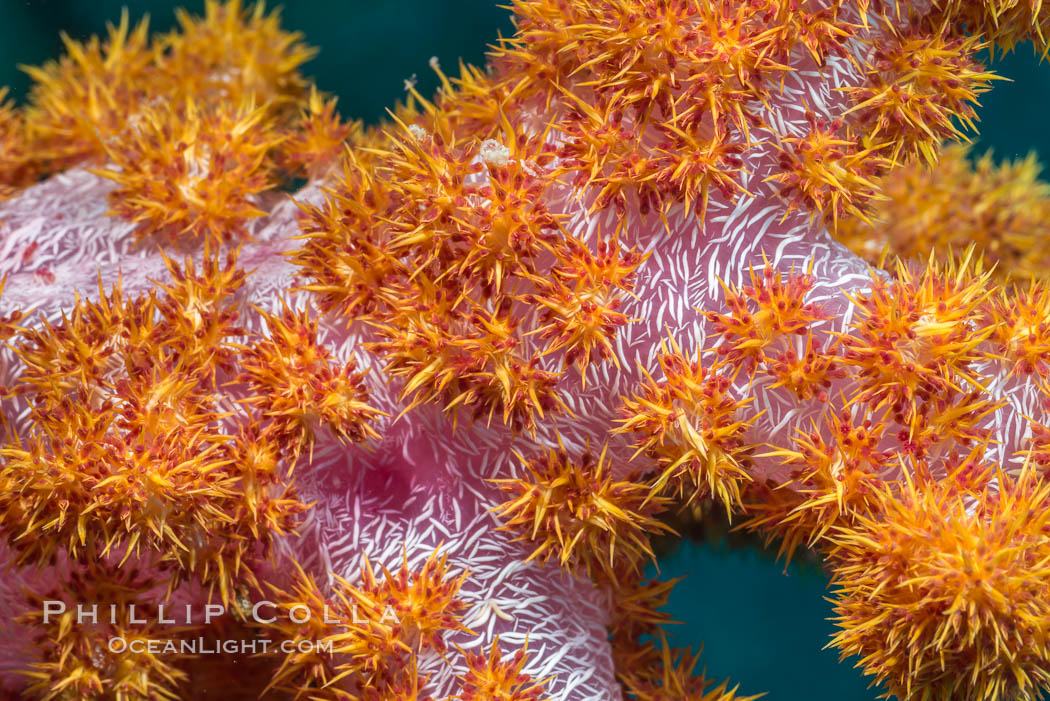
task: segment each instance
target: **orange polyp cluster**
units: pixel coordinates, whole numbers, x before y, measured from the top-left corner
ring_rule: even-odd
[[[271,551],[278,537],[293,534],[309,507],[302,503],[289,476],[294,465],[282,440],[271,431],[260,429],[255,422],[238,426],[238,433],[224,447],[223,455],[230,463],[230,470],[237,484],[237,498],[230,507],[231,518],[213,534],[199,533],[199,537],[207,543],[205,552],[218,570],[220,582],[231,580],[222,594],[224,600],[228,600],[233,587],[240,580],[254,586],[254,576],[248,568],[242,576],[238,576],[237,568],[247,559],[246,567]]]
[[[796,209],[810,210],[813,215],[820,214],[832,231],[837,230],[840,220],[853,217],[866,221],[866,212],[879,196],[875,178],[889,165],[877,154],[883,145],[863,147],[845,129],[841,120],[830,121],[807,112],[810,129],[803,137],[789,136],[782,138],[778,146],[781,152],[779,162],[781,171],[766,179],[781,183],[780,194],[789,202],[784,216]]]
[[[388,182],[391,225],[382,248],[390,256],[409,256],[392,264],[395,272],[377,294],[386,296],[385,305],[372,314],[381,342],[370,346],[384,358],[389,376],[406,378],[403,393],[411,405],[438,399],[450,413],[460,406],[471,408],[476,417],[500,416],[505,423],[529,430],[544,414],[559,410],[561,403],[556,393],[557,375],[539,367],[539,355],[523,346],[509,278],[534,274],[537,255],[550,248],[556,223],[541,201],[542,180],[525,171],[524,156],[490,167],[489,184],[468,184],[467,177],[479,169],[472,162],[480,150],[448,145],[440,134],[396,142]],[[397,207],[400,200],[413,204]],[[372,240],[379,244],[378,230]]]
[[[421,679],[416,669],[416,662],[414,658],[405,671],[393,681],[379,688],[373,687],[365,688],[359,697],[359,701],[437,701],[433,696],[426,694],[423,688],[429,679]]]
[[[228,240],[247,236],[246,221],[264,213],[258,206],[256,194],[275,188],[273,153],[282,140],[266,121],[267,109],[246,102],[235,108],[221,107],[202,113],[190,100],[180,110],[167,106],[156,110],[144,108],[119,142],[106,147],[110,165],[94,172],[117,183],[118,187],[110,193],[111,213],[137,223],[136,240],[152,235],[174,241],[182,238]]]
[[[232,444],[224,423],[231,415],[220,411],[214,393],[216,370],[229,363],[226,335],[237,330],[227,324],[237,317],[229,299],[243,278],[230,259],[224,269],[214,260],[204,263],[205,279],[192,270],[175,272],[165,295],[144,295],[128,300],[118,286],[95,303],[79,301],[59,324],[25,332],[17,349],[24,365],[13,391],[28,403],[30,427],[23,441],[0,448],[5,461],[0,469],[0,527],[11,539],[19,567],[53,563],[61,555],[86,563],[110,553],[151,556],[168,571],[172,588],[188,576],[218,590],[225,602],[239,581],[252,581],[252,561],[269,551],[273,537],[294,531],[304,509],[280,469],[248,459],[265,441],[279,441],[262,451],[276,457],[280,438],[256,433],[240,418],[241,437]],[[197,317],[180,316],[193,300]],[[210,298],[194,294],[210,287]],[[216,287],[224,279],[231,287]]]
[[[492,312],[484,308],[469,315],[454,329],[443,328],[441,311],[450,310],[452,318],[465,314],[439,296],[432,308],[417,309],[412,316],[403,313],[397,327],[385,322],[377,326],[378,334],[388,339],[368,346],[385,357],[387,375],[406,379],[402,396],[412,398],[406,411],[423,402],[438,400],[447,412],[455,413],[459,406],[473,409],[473,419],[484,418],[489,424],[494,416],[499,416],[504,424],[518,430],[534,431],[537,420],[565,409],[556,389],[558,374],[539,368],[539,354],[524,355],[516,350],[519,344],[518,321],[512,317],[508,304]]]
[[[1050,290],[1045,282],[1032,280],[1027,290],[1010,293],[1000,292],[990,300],[986,307],[988,316],[987,325],[993,330],[989,340],[996,344],[996,348],[1012,374],[1035,375],[1044,380],[1050,379]]]
[[[241,373],[234,379],[247,385],[249,396],[243,401],[257,410],[283,445],[292,446],[297,455],[301,447],[313,448],[315,430],[323,424],[336,436],[347,443],[362,443],[379,436],[370,424],[386,414],[369,405],[369,393],[363,382],[364,374],[356,371],[356,361],[352,358],[343,364],[337,363],[329,350],[318,344],[318,321],[306,311],[295,312],[283,300],[280,314],[259,313],[266,322],[268,337],[256,339],[251,345],[240,346],[239,362]]]
[[[563,231],[559,216],[546,205],[548,188],[556,182],[542,135],[520,137],[504,122],[500,137],[482,142],[455,136],[447,119],[434,114],[432,132],[417,125],[386,136],[387,147],[348,155],[342,179],[323,206],[304,205],[301,225],[306,243],[294,258],[313,278],[303,286],[318,295],[321,307],[370,324],[379,339],[366,346],[382,358],[387,376],[403,379],[401,393],[409,411],[422,402],[438,402],[456,421],[461,409],[489,422],[496,418],[516,430],[532,431],[542,418],[565,410],[558,384],[570,365],[583,375],[589,366],[610,360],[616,330],[631,320],[617,310],[632,287],[641,255],[621,247],[618,237],[601,237],[592,248]]]
[[[1050,667],[1039,622],[1045,615],[1041,581],[1046,578],[1046,489],[1039,477],[1050,463],[1050,429],[1030,420],[1031,438],[1020,452],[1031,468],[996,472],[986,461],[989,442],[996,437],[985,424],[987,416],[1001,406],[985,389],[1000,367],[989,347],[996,347],[1006,368],[1039,376],[1042,287],[1034,283],[1027,294],[991,290],[971,249],[959,260],[940,265],[931,260],[922,272],[901,263],[889,282],[874,274],[870,291],[855,297],[860,315],[838,339],[837,367],[857,385],[845,400],[847,413],[828,415],[794,438],[793,448],[778,447],[757,457],[779,457],[790,471],[788,480],[747,485],[748,525],[781,539],[780,553],[789,557],[800,543],[824,551],[839,587],[835,600],[841,631],[832,642],[844,655],[860,655],[862,668],[899,698],[960,699],[1022,698],[1047,684]],[[893,371],[874,375],[874,366]]]
[[[566,248],[566,256],[549,278],[536,278],[537,293],[526,299],[541,308],[537,332],[541,340],[550,340],[548,352],[564,351],[564,363],[576,364],[584,381],[586,368],[594,362],[604,361],[618,362],[612,343],[618,328],[633,320],[619,311],[625,296],[633,287],[636,271],[644,258],[634,250],[623,253],[616,242],[599,241],[597,255],[569,239]]]
[[[856,35],[858,27],[846,21],[843,16],[841,4],[837,2],[828,3],[825,7],[810,8],[801,3],[782,3],[775,3],[780,32],[776,39],[778,49],[777,58],[786,62],[795,46],[802,45],[817,66],[824,66],[829,55],[850,59],[850,55],[845,43]]]
[[[520,531],[518,539],[536,546],[529,558],[544,562],[555,558],[561,565],[580,570],[593,577],[603,576],[615,580],[618,571],[635,569],[643,565],[646,556],[654,558],[649,542],[650,534],[671,530],[653,517],[665,508],[666,499],[651,496],[646,485],[629,480],[617,480],[610,474],[605,448],[596,458],[588,453],[574,461],[563,448],[551,451],[543,458],[524,462],[528,477],[494,480],[510,497],[496,508],[506,527]]]
[[[990,89],[991,81],[999,77],[983,68],[973,57],[986,45],[977,37],[954,36],[943,26],[925,26],[917,22],[904,30],[886,22],[889,37],[881,38],[867,72],[868,84],[847,91],[855,104],[848,112],[859,128],[870,130],[870,140],[890,143],[888,157],[894,164],[903,163],[913,158],[922,158],[931,164],[936,162],[936,150],[939,141],[963,139],[964,134],[960,127],[975,131],[977,96]]]
[[[417,698],[420,682],[416,670],[416,655],[426,648],[445,655],[450,651],[446,636],[460,632],[471,633],[458,619],[468,606],[457,596],[469,573],[451,576],[445,555],[435,551],[419,569],[411,569],[406,560],[395,574],[383,569],[383,580],[378,580],[367,558],[361,568],[362,583],[357,587],[335,575],[330,595],[324,594],[313,578],[300,569],[289,591],[274,590],[278,612],[261,625],[273,639],[291,642],[289,654],[283,659],[268,688],[294,693],[296,698],[348,701],[355,699],[373,699],[377,701],[407,701]],[[310,612],[309,621],[295,623],[306,617],[303,607]],[[300,651],[299,642],[312,644]]]
[[[34,182],[36,176],[32,162],[26,150],[25,117],[21,112],[15,109],[12,102],[7,99],[8,88],[2,87],[0,91],[0,202],[16,193],[21,188]]]
[[[771,23],[773,3],[675,2],[657,5],[633,0],[603,4],[580,0],[568,3],[516,1],[513,6],[518,18],[518,36],[493,53],[493,59],[508,75],[529,77],[515,79],[514,97],[563,104],[567,113],[555,126],[564,143],[559,151],[563,168],[576,174],[576,185],[591,184],[598,193],[593,207],[625,207],[629,196],[637,196],[643,210],[663,211],[680,201],[703,217],[712,188],[729,197],[745,192],[739,182],[741,152],[750,140],[750,129],[761,122],[747,103],[767,97],[767,79],[790,69],[773,58],[775,51],[789,33],[778,37],[779,24]],[[579,92],[593,93],[593,100],[580,99]]]
[[[200,273],[191,257],[187,257],[181,267],[163,255],[171,282],[156,281],[157,290],[162,290],[165,294],[154,294],[156,308],[161,318],[157,326],[157,333],[167,341],[178,345],[182,357],[189,367],[193,367],[201,379],[215,387],[220,373],[230,374],[233,370],[235,349],[228,339],[246,334],[245,330],[236,324],[239,318],[239,310],[233,301],[245,283],[246,273],[237,264],[238,252],[230,250],[223,261],[219,252],[211,252],[211,245],[205,245]]]
[[[1048,541],[1050,511],[1045,508],[1050,492],[1046,483],[1029,472],[1015,479],[999,473],[996,481],[970,491],[960,491],[953,480],[909,482],[899,496],[878,492],[879,515],[832,536],[837,625],[841,628],[833,641],[843,655],[861,655],[865,672],[886,685],[888,696],[953,701],[1024,698],[1036,694],[1050,683],[1045,623],[1048,612],[1045,592],[1050,579]]]
[[[385,643],[390,635],[390,627],[377,622],[354,623],[365,619],[355,616],[352,602],[345,594],[346,585],[339,579],[331,596],[325,596],[313,577],[299,569],[288,591],[274,588],[273,599],[277,610],[267,609],[271,622],[263,622],[264,629],[272,639],[283,641],[289,651],[283,659],[264,692],[279,691],[294,695],[295,699],[309,698],[318,701],[349,701],[356,698],[337,681],[342,678],[366,672],[373,677],[375,668],[366,669],[368,648],[370,643],[375,650],[397,655],[402,651]],[[291,617],[293,606],[297,607],[295,621]],[[339,629],[328,621],[340,621]]]
[[[1036,421],[1029,419],[1028,424],[1031,434],[1030,440],[1026,449],[1020,453],[1032,467],[1032,470],[1046,477],[1050,472],[1050,427]]]
[[[68,581],[42,594],[29,595],[30,612],[21,617],[19,622],[32,628],[35,645],[40,652],[40,659],[24,672],[29,681],[26,693],[44,701],[130,699],[180,699],[179,687],[188,680],[186,673],[170,662],[170,655],[155,654],[136,645],[136,651],[118,651],[121,644],[142,643],[163,634],[156,622],[158,611],[142,594],[156,588],[156,583],[131,567],[93,562],[70,574]],[[46,602],[61,602],[65,608],[63,613],[48,612],[45,624]],[[79,621],[78,603],[84,609],[83,621]]]
[[[126,11],[119,26],[110,26],[108,38],[79,42],[63,37],[68,55],[40,68],[25,68],[35,82],[24,115],[0,111],[0,187],[23,187],[34,182],[37,176],[83,164],[113,166],[100,172],[121,184],[112,197],[113,214],[141,223],[140,236],[157,232],[162,236],[244,236],[244,220],[260,214],[254,195],[302,173],[314,178],[326,174],[353,128],[334,114],[334,101],[324,101],[297,71],[316,51],[300,43],[300,34],[280,31],[278,13],[266,14],[263,2],[245,9],[240,0],[207,0],[203,19],[179,10],[180,30],[150,39],[146,20],[131,29]],[[9,129],[24,135],[17,149],[7,147]]]
[[[750,284],[737,291],[722,283],[728,313],[707,312],[706,316],[714,332],[723,340],[716,348],[717,354],[733,367],[753,377],[760,368],[772,368],[782,384],[796,384],[790,375],[795,349],[784,343],[785,339],[794,336],[806,338],[808,354],[816,354],[811,328],[814,323],[828,319],[830,315],[818,304],[805,302],[805,298],[814,285],[810,272],[799,274],[792,269],[786,280],[766,262],[760,276],[750,268]],[[836,374],[816,357],[810,368],[810,386],[827,385]],[[774,356],[773,351],[786,349]]]
[[[266,16],[262,2],[245,11],[240,1],[207,0],[205,18],[195,18],[180,9],[178,16],[182,29],[150,41],[146,20],[130,29],[126,12],[117,28],[111,26],[105,43],[94,37],[84,44],[64,37],[68,56],[39,68],[26,68],[36,83],[31,92],[27,116],[30,148],[47,170],[61,170],[86,160],[97,162],[113,154],[134,130],[143,108],[157,110],[162,104],[180,106],[190,100],[204,113],[223,105],[258,104],[268,115],[290,123],[297,101],[307,95],[306,83],[296,71],[315,51],[298,43],[299,35],[280,31],[276,12]]]
[[[272,550],[275,538],[293,533],[307,507],[298,498],[289,476],[302,445],[313,435],[315,416],[347,440],[359,441],[376,434],[366,423],[376,418],[352,365],[331,369],[329,352],[317,345],[315,322],[304,316],[265,316],[272,335],[249,350],[231,340],[247,333],[237,325],[239,311],[236,299],[246,280],[234,250],[222,256],[207,243],[200,267],[188,258],[182,266],[165,257],[169,276],[148,293],[128,298],[117,284],[108,294],[100,285],[98,303],[79,300],[59,321],[21,330],[15,349],[22,363],[10,394],[27,403],[28,427],[19,441],[2,446],[0,526],[11,542],[17,567],[69,561],[77,568],[105,558],[149,563],[166,577],[169,593],[184,580],[193,580],[226,602],[255,583],[255,568]],[[261,412],[219,410],[219,386],[239,376],[248,387],[242,404]],[[56,690],[81,678],[69,658],[49,670]],[[117,694],[128,683],[111,674],[90,693]],[[132,659],[120,674],[149,673],[153,661]],[[154,691],[142,687],[128,698],[152,697]],[[23,317],[10,314],[12,328]]]
[[[774,379],[768,389],[783,387],[793,392],[800,401],[804,401],[815,398],[819,401],[827,401],[827,390],[834,380],[846,377],[846,371],[837,365],[836,354],[823,348],[820,341],[816,340],[812,332],[805,335],[805,344],[802,348],[789,347],[775,355],[767,352],[764,362],[764,371]]]
[[[465,656],[468,670],[462,679],[462,691],[457,698],[461,701],[550,701],[544,694],[545,682],[536,680],[522,671],[528,660],[527,645],[517,650],[510,659],[504,660],[498,636],[494,639],[490,650],[477,653],[465,652]]]
[[[978,348],[992,332],[981,327],[982,306],[990,293],[987,286],[988,274],[980,272],[980,262],[973,266],[969,262],[974,251],[971,247],[962,261],[943,267],[931,260],[926,268],[919,270],[899,263],[896,277],[889,281],[874,277],[872,288],[854,299],[859,314],[848,333],[841,335],[842,363],[856,374],[861,389],[851,401],[867,403],[873,412],[889,407],[899,422],[909,424],[920,411],[920,405],[926,400],[966,384],[982,386],[971,366],[985,356]]]
[[[493,72],[480,67],[470,65],[459,60],[459,77],[450,77],[445,74],[435,56],[429,63],[441,82],[441,88],[434,97],[432,103],[421,96],[413,85],[408,86],[414,101],[410,104],[399,103],[395,116],[405,124],[413,123],[412,115],[419,116],[415,109],[417,104],[429,115],[440,115],[466,133],[471,133],[483,140],[497,137],[499,132],[505,125],[510,108],[516,101],[515,90],[527,88],[527,79],[516,86],[497,78]]]
[[[362,580],[360,586],[350,591],[349,595],[366,610],[382,617],[388,606],[399,622],[393,627],[393,635],[397,636],[412,650],[432,649],[444,654],[448,648],[445,637],[448,633],[460,631],[473,633],[460,623],[460,618],[467,609],[467,604],[457,597],[470,572],[464,571],[457,577],[451,577],[445,553],[439,556],[440,546],[417,571],[410,569],[405,555],[400,569],[394,573],[382,568],[383,580],[377,580],[374,570],[366,556],[361,572]]]
[[[343,175],[322,206],[299,203],[302,213],[298,221],[304,243],[295,253],[293,260],[309,272],[312,280],[302,286],[311,293],[312,301],[324,313],[335,313],[349,320],[370,315],[385,308],[388,303],[384,292],[390,284],[405,274],[404,267],[389,253],[380,232],[374,229],[382,212],[389,206],[390,188],[374,171],[368,161],[366,152],[349,150],[343,162]]]
[[[514,4],[518,30],[516,39],[493,56],[498,60],[504,59],[522,69],[522,73],[543,78],[527,90],[551,91],[553,86],[583,84],[600,94],[624,93],[624,107],[637,107],[640,115],[660,109],[667,115],[676,113],[693,126],[709,114],[717,125],[728,119],[743,127],[752,119],[743,112],[742,102],[765,94],[764,78],[789,69],[770,57],[772,40],[763,3],[736,3],[723,0],[708,3],[672,2],[658,5],[632,0],[602,4],[581,0],[566,2],[517,0]]]
[[[941,147],[934,167],[919,159],[894,169],[876,181],[882,197],[870,206],[868,223],[856,217],[843,218],[833,233],[855,253],[876,266],[887,252],[906,259],[925,258],[930,251],[963,250],[973,242],[993,270],[991,278],[999,284],[1023,282],[1041,277],[1050,263],[1050,186],[1038,179],[1040,168],[1034,155],[996,166],[989,152],[971,163],[968,145],[953,144]]]
[[[982,390],[972,390],[968,392],[951,390],[927,399],[923,411],[916,413],[906,430],[898,434],[902,451],[918,459],[939,456],[946,447],[970,449],[977,445],[983,447],[993,437],[989,428],[979,428],[980,422],[990,413],[1001,407],[1004,403],[991,400]]]
[[[316,49],[301,43],[302,33],[281,30],[278,10],[267,14],[264,1],[243,9],[241,0],[205,0],[205,16],[197,18],[181,8],[175,11],[180,28],[157,39],[164,56],[163,65],[165,77],[173,83],[171,90],[174,94],[187,95],[214,105],[226,103],[237,104],[250,96],[258,105],[268,105],[275,113],[294,114],[299,103],[308,93],[308,83],[297,70],[316,54]]]
[[[360,121],[344,122],[336,111],[337,97],[326,99],[317,91],[316,86],[311,86],[310,96],[299,117],[300,128],[288,137],[279,151],[279,166],[287,173],[293,175],[302,174],[311,179],[320,179],[335,169],[341,156],[345,153],[348,139],[353,135],[359,134],[362,128]]]
[[[670,350],[662,343],[659,362],[664,379],[659,382],[647,373],[640,393],[623,400],[621,425],[616,431],[636,434],[637,455],[644,454],[659,467],[651,487],[653,495],[668,494],[686,503],[710,495],[722,502],[728,510],[740,504],[740,487],[750,479],[746,469],[750,462],[750,447],[744,440],[745,432],[757,416],[743,417],[742,410],[754,399],[736,400],[731,390],[732,380],[727,367],[719,363],[705,368],[699,350],[695,360],[688,359],[672,338]]]
[[[983,36],[996,48],[1003,52],[1012,51],[1016,45],[1026,40],[1032,40],[1035,49],[1045,56],[1050,49],[1050,8],[1040,0],[934,0],[933,9],[940,19],[953,25],[960,34],[964,31]]]
[[[728,688],[728,680],[716,685],[702,673],[698,676],[693,675],[699,660],[699,653],[693,654],[689,650],[671,649],[664,637],[661,641],[660,651],[653,651],[654,658],[648,663],[656,669],[637,668],[623,676],[626,698],[632,701],[753,701],[763,695],[743,697],[736,694],[737,687]]]
[[[779,554],[790,556],[801,543],[811,548],[832,529],[851,526],[858,517],[872,514],[875,492],[885,484],[887,472],[893,472],[892,451],[880,450],[886,426],[868,419],[858,422],[847,412],[840,416],[832,414],[825,417],[819,432],[816,423],[811,431],[801,431],[793,439],[792,449],[777,449],[764,456],[781,458],[791,469],[789,480],[779,487],[786,493],[770,499],[758,499],[748,506],[751,527],[766,526],[769,541],[775,535],[780,538]]]
[[[473,188],[461,182],[462,192],[439,192],[437,197],[424,196],[419,202],[424,208],[419,224],[430,224],[430,217],[437,219],[439,238],[425,241],[414,231],[394,232],[391,249],[396,253],[407,253],[416,248],[422,255],[439,259],[450,276],[472,281],[480,286],[484,296],[506,292],[504,283],[512,277],[529,277],[539,274],[538,259],[557,245],[558,219],[549,210],[543,195],[550,178],[528,162],[539,156],[536,144],[529,142],[518,144],[515,137],[506,147],[493,140],[484,142],[476,153],[468,151],[462,155],[466,158],[480,157],[487,167],[488,182]],[[482,169],[463,161],[455,164],[460,169],[451,176],[458,179]],[[426,175],[440,182],[449,175],[435,170]],[[417,227],[414,216],[397,223]],[[460,255],[455,255],[457,239],[466,245]],[[446,216],[456,217],[461,211],[465,216],[462,221],[444,220]],[[438,164],[445,154],[431,152]],[[457,196],[467,198],[466,202],[456,201]],[[406,172],[414,166],[405,162]],[[396,178],[398,164],[393,169]]]
[[[155,77],[156,50],[149,45],[147,19],[142,20],[131,30],[126,10],[118,26],[108,25],[108,39],[104,42],[94,36],[86,42],[78,42],[62,34],[67,54],[57,61],[49,62],[42,67],[23,67],[34,81],[26,114],[28,144],[35,158],[46,171],[58,171],[86,161],[99,162],[104,158],[106,144],[121,134],[130,115],[137,113],[142,105],[148,103],[147,86]]]
[[[92,404],[100,404],[98,392],[103,391],[106,381],[125,367],[123,351],[139,348],[151,332],[153,324],[153,301],[146,299],[126,300],[118,283],[107,296],[99,280],[100,299],[98,303],[81,302],[78,294],[72,310],[64,314],[61,322],[54,326],[45,322],[43,329],[28,329],[20,336],[23,367],[20,379],[22,393],[32,392],[34,403],[41,412],[40,418],[46,421],[48,412],[71,394],[85,393]]]

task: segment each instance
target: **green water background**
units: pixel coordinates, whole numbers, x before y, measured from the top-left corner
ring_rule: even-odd
[[[686,577],[673,592],[668,612],[683,624],[672,629],[675,644],[705,647],[701,662],[710,677],[740,682],[740,693],[768,692],[768,701],[869,701],[877,696],[850,661],[839,664],[835,652],[823,649],[833,629],[824,576],[814,565],[793,565],[787,572],[768,555],[755,550],[730,548],[724,540],[712,543],[685,542],[659,561],[662,578]],[[455,74],[458,59],[481,65],[487,45],[514,32],[508,11],[487,0],[413,0],[381,2],[303,0],[284,4],[284,28],[304,32],[307,42],[322,49],[305,70],[323,90],[339,95],[341,114],[377,121],[386,108],[402,97],[404,80],[416,74],[420,91],[428,96],[438,84],[427,64],[436,55],[447,73]],[[9,85],[15,98],[22,98],[30,82],[15,64],[38,64],[61,54],[60,30],[80,39],[104,31],[106,20],[117,21],[123,6],[130,8],[132,21],[149,12],[153,32],[174,28],[173,8],[179,5],[200,13],[203,2],[91,0],[0,0],[0,86]],[[1000,84],[982,98],[981,133],[974,151],[981,154],[990,147],[998,157],[1020,157],[1033,150],[1050,160],[1050,65],[1038,63],[1027,46],[995,64],[996,71],[1016,82]]]

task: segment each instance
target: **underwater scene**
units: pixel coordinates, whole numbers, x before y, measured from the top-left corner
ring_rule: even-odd
[[[245,0],[6,0],[0,9],[0,581],[0,699],[297,699],[358,701],[810,701],[1021,701],[1046,697],[1050,685],[1050,193],[1040,164],[1050,157],[1050,8],[1037,0],[560,0],[252,3]]]

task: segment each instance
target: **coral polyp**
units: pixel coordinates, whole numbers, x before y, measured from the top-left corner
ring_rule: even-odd
[[[256,194],[275,187],[273,155],[280,138],[272,133],[266,120],[266,109],[248,103],[203,113],[188,100],[181,110],[143,108],[127,134],[114,144],[106,147],[110,166],[97,172],[119,184],[111,194],[112,214],[139,223],[138,234],[166,237],[175,240],[181,237],[230,239],[245,237],[247,220],[263,215],[257,204]]]
[[[714,495],[729,508],[739,504],[741,486],[751,479],[745,468],[750,461],[750,446],[744,438],[754,417],[744,418],[744,411],[750,400],[738,401],[731,395],[732,377],[726,365],[720,363],[706,369],[701,358],[689,359],[673,341],[670,349],[662,344],[659,362],[665,379],[658,381],[647,375],[640,394],[623,401],[623,420],[617,431],[637,435],[637,455],[643,454],[654,463],[658,474],[652,482],[653,494],[665,492],[687,502],[708,495]]]
[[[652,498],[645,486],[635,481],[614,481],[610,474],[608,457],[605,449],[596,457],[586,452],[579,460],[570,459],[563,446],[540,459],[527,462],[527,478],[498,480],[498,484],[508,495],[509,499],[497,507],[508,528],[523,530],[523,539],[536,545],[531,557],[544,561],[555,558],[563,567],[570,563],[593,576],[615,577],[615,563],[620,562],[629,567],[638,567],[646,557],[654,558],[649,542],[649,535],[666,530],[666,526],[653,517],[665,508],[663,498]]]
[[[963,137],[961,127],[974,131],[976,97],[989,89],[991,81],[999,77],[983,69],[973,58],[983,46],[978,37],[952,35],[937,27],[925,28],[919,26],[891,30],[884,43],[875,48],[865,86],[852,89],[849,94],[856,104],[846,112],[861,126],[871,131],[871,140],[893,144],[886,155],[896,163],[920,157],[931,163],[936,161],[936,146],[941,141]]]
[[[202,18],[180,10],[177,29],[156,37],[125,13],[104,38],[64,39],[65,56],[27,72],[34,83],[22,107],[0,95],[0,558],[0,686],[14,698],[142,700],[214,697],[335,700],[726,701],[755,698],[750,680],[715,682],[668,636],[670,583],[646,569],[677,524],[716,509],[792,557],[806,548],[832,577],[837,631],[830,644],[899,701],[1030,699],[1050,691],[1050,650],[1046,647],[1050,434],[1050,296],[1045,281],[1047,192],[1034,161],[966,160],[979,97],[1000,79],[981,59],[1029,39],[1046,52],[1046,8],[1039,2],[820,0],[514,0],[515,33],[492,46],[486,68],[461,64],[456,77],[431,60],[440,88],[430,97],[406,80],[406,98],[377,126],[348,119],[303,72],[314,51],[262,4],[207,0]],[[253,689],[229,683],[251,663]]]
[[[524,648],[515,652],[509,660],[504,660],[498,637],[493,642],[487,653],[467,654],[468,671],[463,680],[464,690],[459,698],[463,701],[541,701],[543,697],[543,682],[534,680],[522,672],[527,656]]]
[[[920,694],[932,699],[1026,698],[1037,694],[1050,680],[1045,638],[1046,600],[1042,595],[1047,570],[1047,486],[1030,471],[1014,479],[999,473],[997,486],[989,482],[970,493],[953,485],[951,479],[933,483],[909,482],[897,496],[877,493],[877,515],[832,536],[837,632],[833,643],[846,655],[860,654],[865,672],[886,683],[888,692],[904,699]]]

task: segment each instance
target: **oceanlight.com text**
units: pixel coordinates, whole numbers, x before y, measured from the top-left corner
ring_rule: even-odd
[[[108,648],[111,653],[118,654],[125,653],[159,655],[169,654],[194,655],[223,654],[223,655],[280,653],[285,655],[297,652],[303,654],[333,654],[333,641],[287,640],[278,643],[267,639],[239,640],[206,640],[202,638],[170,640],[158,639],[113,637],[108,640]]]

